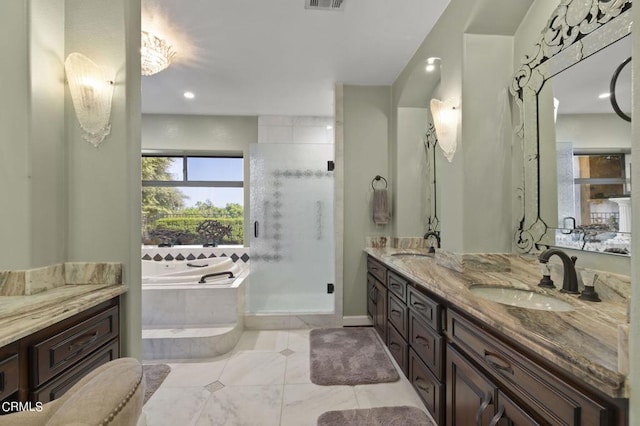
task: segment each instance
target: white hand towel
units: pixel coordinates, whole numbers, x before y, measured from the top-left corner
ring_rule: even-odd
[[[388,223],[390,217],[388,205],[388,194],[386,189],[374,189],[373,202],[373,220],[374,224],[379,225],[384,225]]]

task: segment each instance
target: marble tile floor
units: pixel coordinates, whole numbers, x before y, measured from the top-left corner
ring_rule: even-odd
[[[400,405],[416,406],[426,412],[425,407],[402,372],[398,369],[401,379],[393,383],[353,386],[319,386],[311,383],[309,371],[309,330],[246,330],[232,351],[220,357],[205,360],[163,361],[171,366],[172,371],[144,407],[143,412],[147,426],[209,426],[213,425],[230,426],[254,425],[259,426],[295,426],[316,425],[317,417],[325,411]],[[164,362],[159,359],[148,363]]]

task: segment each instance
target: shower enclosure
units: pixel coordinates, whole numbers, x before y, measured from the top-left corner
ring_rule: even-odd
[[[251,273],[246,299],[247,312],[251,314],[326,313],[334,313],[334,210],[333,206],[334,182],[333,173],[327,163],[335,158],[333,144],[261,144],[250,145],[250,179]]]

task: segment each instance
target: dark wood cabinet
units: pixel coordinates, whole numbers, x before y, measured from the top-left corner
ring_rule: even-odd
[[[597,426],[626,424],[625,416],[614,401],[598,396],[591,392],[585,392],[584,387],[554,370],[552,365],[534,359],[523,351],[505,342],[454,310],[449,310],[447,332],[450,343],[477,365],[491,381],[498,386],[503,404],[496,402],[496,414],[504,410],[502,415],[494,417],[495,424],[547,424]],[[514,420],[509,423],[505,419]],[[513,401],[521,402],[516,405]],[[451,360],[446,361],[451,365]]]
[[[431,371],[439,380],[443,378],[443,363],[442,361],[444,357],[442,344],[444,340],[442,336],[418,319],[414,312],[410,311],[409,316],[409,344],[416,352]]]
[[[372,321],[374,327],[384,342],[387,343],[387,297],[386,276],[386,268],[370,257],[367,260],[368,273],[367,274],[367,313]]]
[[[414,388],[424,403],[427,409],[434,419],[439,425],[444,424],[444,386],[434,375],[412,348],[409,348],[409,375],[408,377]]]
[[[387,280],[388,290],[394,294],[404,304],[406,304],[406,300],[407,288],[409,281],[397,274],[391,271],[387,271]]]
[[[393,325],[389,321],[387,328],[387,344],[390,352],[393,357],[405,375],[405,376],[409,377],[408,358],[408,345],[405,338],[397,331]]]
[[[390,352],[404,373],[409,379],[430,413],[440,423],[444,421],[444,385],[442,381],[444,374],[443,353],[444,349],[442,333],[441,306],[434,298],[417,288],[415,283],[396,272],[386,268],[374,259],[368,257],[367,296],[368,313],[372,317],[374,325],[386,343]],[[380,332],[380,324],[386,324],[386,336]],[[384,280],[379,280],[384,275]]]
[[[385,286],[380,282],[376,280],[375,287],[375,306],[376,312],[374,318],[374,326],[377,331],[384,342],[386,342],[387,311],[387,290]]]
[[[466,425],[484,426],[489,425],[495,413],[495,399],[497,388],[485,375],[471,364],[468,360],[452,347],[447,346],[447,379],[446,384],[447,394],[446,398],[447,414],[447,426]]]
[[[407,306],[392,293],[389,290],[388,297],[388,320],[398,331],[401,336],[406,339],[408,334],[408,311]]]
[[[367,279],[367,310],[391,354],[412,384],[428,410],[439,425],[522,426],[539,425],[608,426],[628,426],[628,400],[612,399],[568,374],[557,370],[554,365],[468,314],[464,308],[441,299],[422,286],[404,277],[398,272],[386,267],[373,258],[368,258],[369,269]]]
[[[375,277],[379,281],[386,285],[387,268],[382,264],[376,260],[369,256],[367,258],[367,269],[368,273]]]
[[[19,345],[15,342],[0,349],[0,400],[3,400],[18,391],[20,382],[19,381]]]
[[[0,401],[8,400],[26,402],[48,402],[59,397],[89,372],[101,365],[120,356],[119,337],[119,297],[110,300],[87,309],[71,317],[29,335],[0,349]]]
[[[499,390],[497,400],[497,412],[489,424],[491,426],[537,426],[541,425],[529,415],[526,410],[512,400],[505,394]]]
[[[375,305],[376,302],[375,297],[375,284],[376,280],[373,275],[368,273],[367,276],[367,314],[373,323],[376,312]]]

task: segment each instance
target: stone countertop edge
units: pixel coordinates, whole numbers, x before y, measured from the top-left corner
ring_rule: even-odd
[[[484,323],[573,376],[592,386],[612,398],[628,398],[627,377],[618,371],[618,360],[617,329],[619,323],[626,322],[626,305],[603,302],[597,303],[581,301],[574,296],[562,294],[557,290],[545,291],[535,287],[539,278],[536,274],[524,273],[519,267],[510,272],[457,272],[437,264],[433,256],[405,258],[390,256],[395,253],[408,251],[400,249],[367,247],[363,250],[372,257],[443,299],[472,317]],[[566,312],[541,311],[504,305],[479,298],[468,290],[473,283],[488,284],[492,283],[535,290],[569,302],[575,307],[574,311]]]
[[[14,306],[20,310],[11,315],[0,315],[0,347],[18,340],[90,308],[127,292],[129,286],[121,284],[114,285],[89,285],[65,286],[58,292],[54,289],[45,293],[49,296],[50,303],[38,299],[37,296],[8,296],[0,297],[0,302]],[[63,296],[65,297],[63,302],[58,301]],[[29,299],[33,299],[35,303],[29,303]],[[58,297],[54,294],[59,293]]]

